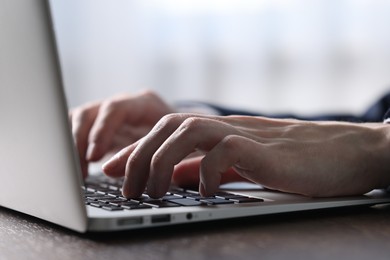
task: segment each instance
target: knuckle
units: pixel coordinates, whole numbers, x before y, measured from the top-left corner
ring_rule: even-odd
[[[118,99],[111,99],[104,101],[102,105],[102,108],[109,111],[115,110],[117,108],[121,105],[122,101]]]
[[[70,110],[69,115],[72,121],[72,124],[82,124],[86,121],[87,121],[91,120],[94,116],[95,107],[100,105],[96,102],[94,103],[90,102],[92,103],[88,103],[82,106],[77,107]]]
[[[85,121],[89,118],[89,113],[87,109],[79,108],[72,110],[71,115],[72,115],[72,119],[74,123],[74,125],[80,124]]]
[[[154,99],[158,97],[158,96],[153,90],[147,89],[143,91],[142,91],[140,95],[146,97],[146,98],[150,98]]]
[[[239,136],[233,135],[229,135],[225,137],[224,137],[221,143],[224,149],[231,150],[231,149],[235,149],[239,147],[241,138]]]
[[[127,105],[129,101],[131,101],[135,97],[128,93],[121,93],[103,101],[102,104],[103,109],[105,109],[109,111],[115,111]]]
[[[81,108],[74,108],[69,111],[69,115],[73,116],[71,117],[75,119],[76,118],[78,118],[82,110]]]
[[[201,129],[205,124],[204,119],[195,117],[190,117],[186,119],[185,119],[181,125],[180,127],[181,131],[195,131]]]
[[[209,157],[208,156],[204,156],[201,160],[200,167],[201,170],[199,171],[202,173],[212,172],[212,170],[215,166],[216,165],[214,161]]]
[[[166,114],[168,115],[164,115],[161,119],[160,121],[165,122],[174,122],[179,119],[177,118],[179,117],[178,114]]]
[[[155,128],[157,131],[167,127],[170,127],[179,124],[180,118],[179,114],[169,114],[165,115],[160,119],[156,125],[156,128]]]
[[[164,162],[163,155],[162,153],[157,152],[152,156],[151,163],[151,168],[154,169],[158,169],[162,167]]]
[[[139,162],[142,161],[140,157],[140,154],[136,152],[133,152],[132,154],[127,157],[126,166],[126,176],[130,176],[130,173],[131,169],[135,169],[134,168],[139,166]]]

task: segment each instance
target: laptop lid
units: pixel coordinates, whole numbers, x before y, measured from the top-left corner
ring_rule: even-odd
[[[67,118],[67,109],[62,86],[48,2],[44,0],[0,0],[0,123],[1,127],[0,138],[0,205],[15,210],[44,219],[81,232],[86,230],[87,224],[85,205],[81,199],[81,176],[79,167],[75,156],[73,143]]]

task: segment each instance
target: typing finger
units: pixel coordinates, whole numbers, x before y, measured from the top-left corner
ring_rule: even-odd
[[[255,141],[245,137],[236,135],[229,135],[224,138],[209,152],[205,156],[202,160],[200,168],[200,191],[203,196],[209,196],[213,194],[217,191],[224,173],[233,167],[242,177],[251,180],[255,179],[253,174],[257,174],[262,171],[261,167],[262,165],[261,161],[266,159],[264,158],[262,150],[263,145]]]
[[[238,130],[230,125],[220,121],[208,118],[190,117],[185,120],[180,126],[158,149],[152,156],[150,164],[150,174],[148,184],[148,194],[153,197],[162,197],[168,189],[173,171],[174,166],[190,154],[196,150],[209,151],[226,136],[234,134],[247,136],[247,133],[238,131]]]
[[[196,189],[198,188],[200,180],[200,167],[201,161],[203,157],[195,157],[197,158],[186,159],[181,162],[175,166],[172,177],[172,182],[173,184],[183,188]],[[226,183],[242,181],[249,181],[241,176],[233,169],[229,168],[226,172],[224,172],[221,178],[221,184]]]
[[[125,172],[126,165],[128,158],[130,155],[134,150],[138,144],[140,142],[137,142],[124,148],[103,164],[102,169],[105,174],[111,177],[120,177],[124,176]]]
[[[81,108],[76,109],[71,112],[71,116],[72,122],[71,124],[72,128],[72,133],[75,144],[78,151],[82,172],[84,177],[86,177],[88,173],[88,162],[86,158],[86,153],[88,145],[88,137],[89,133],[97,114],[99,103],[94,103],[88,105]]]
[[[150,163],[155,152],[164,142],[177,128],[186,116],[171,114],[170,115],[164,116],[154,127],[149,133],[149,134],[142,139],[129,157],[127,161],[125,173],[125,178],[123,186],[123,194],[127,197],[138,197],[144,192],[149,175]]]
[[[129,112],[124,104],[124,101],[120,99],[115,98],[109,100],[105,102],[100,106],[98,114],[89,134],[88,143],[87,159],[91,161],[96,161],[100,159],[107,153],[111,146],[116,132],[124,123]]]

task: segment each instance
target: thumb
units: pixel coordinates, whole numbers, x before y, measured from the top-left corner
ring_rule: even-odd
[[[198,189],[200,179],[199,174],[200,166],[202,157],[197,157],[184,160],[175,166],[172,178],[172,183],[180,187],[185,188]],[[233,168],[231,168],[222,175],[221,184],[232,182],[249,181],[235,172]]]
[[[113,157],[103,164],[102,169],[105,174],[111,177],[123,177],[125,174],[125,170],[128,158],[137,146],[139,142],[138,140],[137,142],[124,148],[116,154]]]

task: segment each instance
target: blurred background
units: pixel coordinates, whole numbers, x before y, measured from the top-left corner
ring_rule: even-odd
[[[243,109],[266,112],[290,112],[302,114],[312,114],[330,112],[342,112],[359,113],[381,95],[390,89],[390,1],[376,0],[225,0],[160,1],[156,0],[51,0],[68,102],[73,107],[90,100],[100,99],[121,92],[133,93],[146,88],[155,90],[169,102],[180,100],[201,100]]]

